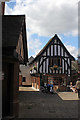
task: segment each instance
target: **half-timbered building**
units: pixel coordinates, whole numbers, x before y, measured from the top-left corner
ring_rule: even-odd
[[[29,65],[31,66],[30,73],[32,77],[32,86],[38,88],[40,88],[40,85],[44,83],[45,82],[50,83],[48,84],[52,83],[56,86],[57,85],[59,89],[60,86],[60,89],[66,89],[66,86],[69,81],[68,77],[69,79],[71,75],[71,62],[76,59],[69,53],[69,52],[59,38],[55,33],[55,36],[49,40],[49,41],[44,47],[38,54],[35,58]],[[62,86],[64,87],[61,87]]]

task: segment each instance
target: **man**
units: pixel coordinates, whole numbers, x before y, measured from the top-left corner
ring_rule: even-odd
[[[79,77],[76,83],[76,88],[78,92],[78,98],[80,98],[80,79]]]

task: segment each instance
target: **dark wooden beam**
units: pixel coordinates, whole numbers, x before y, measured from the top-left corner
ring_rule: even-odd
[[[56,46],[56,51],[58,57],[58,44]],[[57,42],[58,43],[58,39]]]
[[[68,57],[67,59],[67,76],[68,74]]]
[[[48,57],[48,73],[50,73],[49,67],[49,63],[50,59]]]
[[[72,67],[71,58],[70,60],[70,77],[71,75],[71,65]]]
[[[54,55],[54,41],[53,43],[53,57]]]
[[[38,69],[38,73],[40,73],[40,66],[39,68],[40,64],[40,60],[39,58]]]
[[[60,58],[61,56],[61,45],[60,47]]]
[[[43,62],[43,56],[42,59],[42,74],[43,72],[43,64],[44,60]]]
[[[62,66],[62,57],[61,59],[61,68]],[[62,68],[61,70],[61,75],[62,73]]]
[[[47,58],[52,57],[53,57],[56,58],[54,57],[61,58],[68,58],[70,57],[58,56],[59,55],[53,56],[44,56],[44,55],[41,57],[49,57]]]

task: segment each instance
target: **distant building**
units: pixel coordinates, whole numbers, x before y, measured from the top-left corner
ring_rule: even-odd
[[[18,103],[19,103],[18,99],[19,83],[19,66],[20,64],[24,64],[27,65],[28,59],[27,43],[26,34],[25,16],[26,15],[4,15],[6,16],[2,16],[2,73],[3,77],[2,84],[2,117],[5,118],[7,117],[9,119],[8,117],[10,116],[14,117],[14,118],[18,116]]]
[[[28,64],[30,64],[34,59],[34,57],[32,55],[28,60]]]
[[[20,72],[21,74],[20,74],[20,77],[22,76],[22,80],[20,79],[19,81],[20,81],[20,85],[22,85],[22,86],[32,86],[32,83],[31,83],[30,66],[29,66],[29,63],[31,63],[33,61],[34,58],[32,56],[28,60],[27,66],[24,65],[20,65],[20,70],[21,72]],[[22,81],[22,82],[21,82]]]
[[[68,51],[57,35],[56,35],[52,38],[48,41],[48,42],[43,48],[37,55],[31,63],[29,63],[31,70],[30,68],[30,73],[32,77],[31,78],[32,82],[32,86],[39,89],[41,85],[46,82],[48,84],[49,84],[53,83],[56,88],[56,86],[62,91],[64,91],[65,90],[68,83],[70,79],[69,79],[71,76],[71,62],[75,60],[75,59]]]

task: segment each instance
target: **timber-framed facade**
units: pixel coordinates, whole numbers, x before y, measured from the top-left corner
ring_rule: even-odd
[[[68,51],[57,35],[55,33],[55,36],[49,40],[49,41],[44,47],[38,54],[35,58],[30,64],[31,68],[34,68],[30,70],[30,72],[32,76],[32,84],[34,86],[33,84],[36,83],[36,88],[37,88],[37,76],[38,78],[39,76],[38,80],[40,77],[40,84],[39,82],[40,86],[41,84],[42,79],[44,83],[45,81],[50,84],[50,82],[54,82],[52,83],[56,85],[61,85],[62,83],[66,85],[65,86],[67,85],[67,81],[69,80],[67,80],[71,75],[71,63],[74,59],[75,61],[75,59]],[[34,80],[35,78],[36,80]],[[39,89],[39,85],[38,86]],[[34,69],[35,68],[37,69]],[[33,77],[34,76],[36,77]]]

